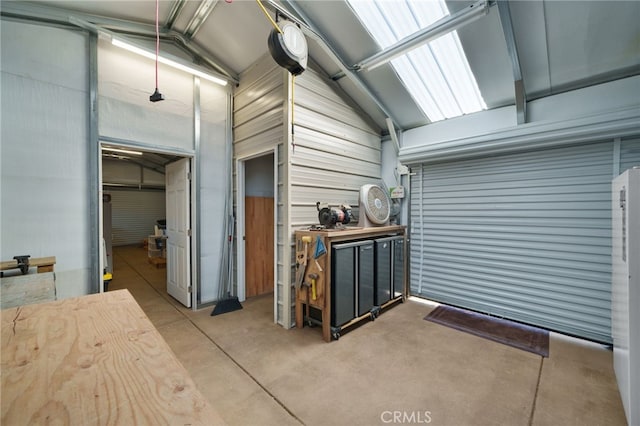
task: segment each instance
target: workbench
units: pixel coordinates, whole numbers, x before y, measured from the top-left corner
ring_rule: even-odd
[[[14,425],[41,424],[64,424],[93,425],[97,424],[146,425],[224,424],[223,420],[196,388],[188,373],[127,290],[121,290],[69,299],[1,310],[1,424]]]
[[[47,256],[49,257],[35,258],[29,258],[29,267],[37,267],[37,273],[53,272],[56,261],[56,256]],[[0,262],[0,272],[13,269],[16,269],[20,267],[18,261],[14,259],[15,260],[4,261]]]
[[[295,231],[296,251],[296,276],[303,267],[304,275],[301,286],[296,283],[295,309],[296,327],[303,328],[305,323],[317,323],[322,326],[322,335],[324,340],[329,342],[334,338],[339,338],[340,332],[362,320],[368,318],[374,319],[381,310],[405,298],[407,294],[406,283],[406,253],[402,283],[402,296],[393,298],[382,306],[377,306],[375,310],[367,314],[356,317],[337,328],[331,326],[331,307],[332,246],[337,243],[396,236],[401,236],[403,240],[403,247],[406,247],[406,227],[398,225],[363,228],[357,227],[347,227],[316,230],[312,229]],[[316,258],[315,254],[318,237],[326,248],[326,253]],[[310,317],[309,312],[311,308],[319,310],[322,319],[318,320]]]

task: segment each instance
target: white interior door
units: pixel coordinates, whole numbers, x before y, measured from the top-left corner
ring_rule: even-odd
[[[167,243],[167,292],[187,307],[191,307],[191,289],[190,226],[189,216],[190,192],[189,172],[190,160],[186,158],[167,165],[165,170],[166,188],[166,209],[167,215],[166,219]]]

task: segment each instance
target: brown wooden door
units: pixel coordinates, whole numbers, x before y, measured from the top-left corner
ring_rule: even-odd
[[[274,239],[274,199],[270,197],[245,197],[245,274],[246,298],[272,292],[274,288]]]

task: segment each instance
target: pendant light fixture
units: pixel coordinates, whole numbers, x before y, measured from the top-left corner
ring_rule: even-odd
[[[158,85],[158,68],[159,46],[159,0],[156,0],[155,31],[156,29],[156,45],[155,68],[155,90],[153,94],[148,98],[152,102],[156,102],[161,101],[165,99],[163,95],[159,92]]]

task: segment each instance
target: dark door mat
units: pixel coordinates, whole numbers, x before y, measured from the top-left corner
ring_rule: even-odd
[[[423,319],[446,326],[513,347],[546,357],[549,355],[549,332],[538,328],[466,310],[444,305],[440,305]]]

